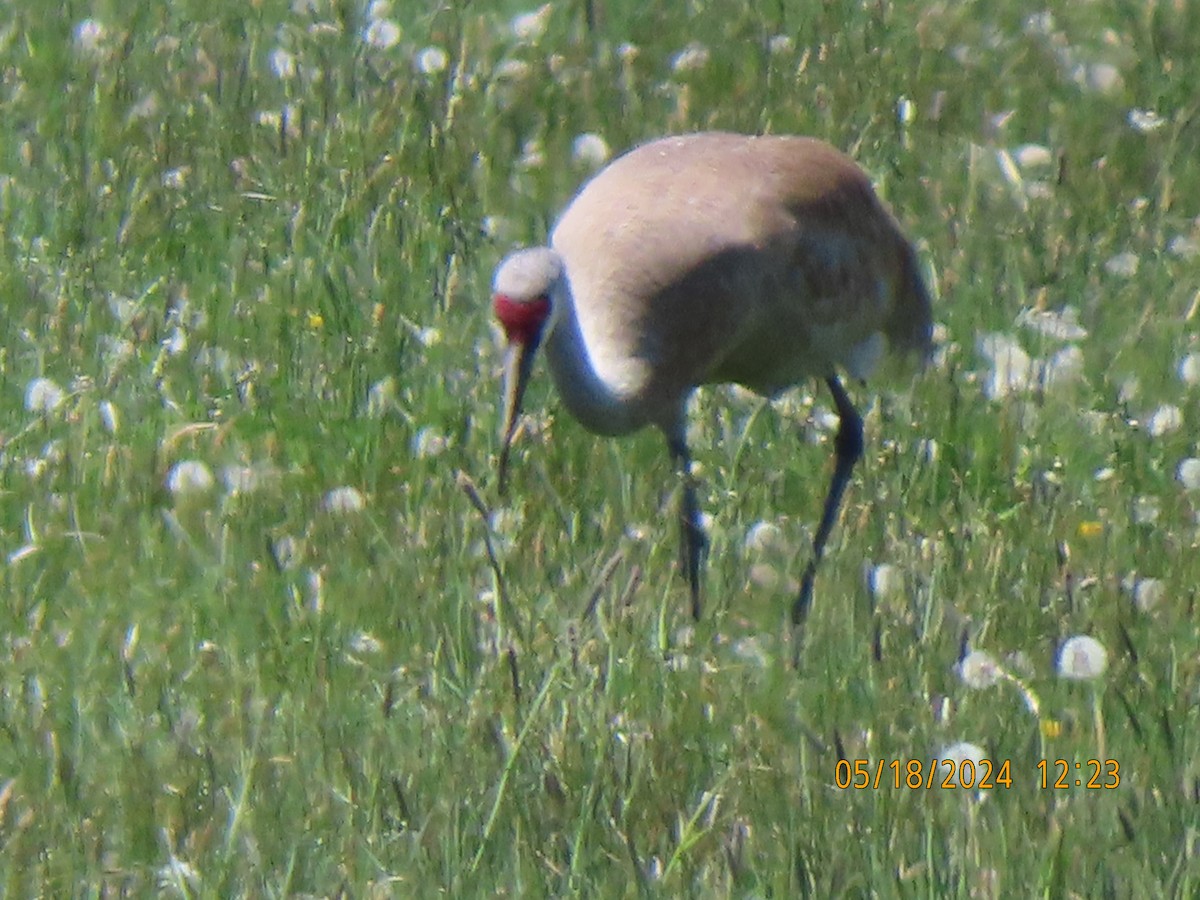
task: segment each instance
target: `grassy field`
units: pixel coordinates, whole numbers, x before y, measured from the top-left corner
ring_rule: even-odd
[[[1200,891],[1200,553],[1200,7],[1188,0],[1093,0],[1045,12],[1016,0],[720,3],[376,4],[322,0],[61,4],[8,0],[0,29],[0,480],[0,891],[6,896],[738,896],[1185,897]],[[659,435],[596,440],[559,409],[545,371],[535,380],[508,501],[495,497],[500,345],[488,305],[491,268],[515,244],[543,240],[554,216],[603,156],[655,135],[701,128],[807,133],[828,139],[860,160],[914,238],[935,293],[940,351],[924,376],[851,388],[865,413],[869,445],[820,575],[800,671],[791,670],[785,621],[832,463],[827,397],[804,385],[772,406],[730,389],[698,397],[692,434],[712,536],[705,619],[693,627],[675,559],[674,480]],[[981,791],[924,786],[931,761],[952,753],[1004,762],[1012,784]],[[1097,675],[1075,667],[1081,634],[1105,649]],[[874,781],[864,790],[840,787],[839,759]],[[1094,759],[1116,789],[1087,789]]]

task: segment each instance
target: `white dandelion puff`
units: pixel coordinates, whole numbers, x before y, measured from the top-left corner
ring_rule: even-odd
[[[985,375],[983,387],[985,396],[991,399],[999,399],[1027,390],[1031,384],[1033,372],[1032,360],[1016,339],[1009,335],[994,333],[980,337],[978,344],[980,353],[991,364]]]
[[[1064,341],[1076,341],[1087,337],[1088,331],[1078,323],[1078,310],[1070,305],[1058,311],[1027,309],[1018,315],[1017,323],[1043,336]]]
[[[358,489],[352,486],[341,486],[330,490],[325,496],[323,503],[325,509],[331,513],[340,515],[361,512],[366,507],[366,498]]]
[[[297,75],[298,67],[296,56],[284,48],[276,48],[268,56],[269,65],[276,77],[282,80],[289,80]]]
[[[553,11],[553,4],[547,3],[537,9],[517,15],[510,21],[509,26],[511,32],[518,41],[529,43],[536,43],[544,34],[547,29],[550,16]]]
[[[273,467],[268,464],[240,465],[235,464],[223,466],[220,473],[221,481],[227,493],[245,495],[256,491],[263,487],[265,483],[277,474]]]
[[[492,74],[496,80],[517,82],[527,79],[532,72],[532,67],[526,61],[517,59],[509,59],[499,64]]]
[[[768,41],[768,50],[770,54],[776,56],[789,54],[794,50],[795,46],[794,40],[791,36],[784,34],[778,34],[771,37]]]
[[[395,406],[397,394],[396,379],[392,376],[387,376],[371,386],[368,392],[367,407],[367,415],[376,418],[381,417]]]
[[[1089,65],[1083,71],[1082,78],[1087,87],[1100,93],[1108,94],[1120,89],[1123,83],[1122,77],[1119,68],[1111,63],[1101,62]]]
[[[1181,460],[1177,468],[1176,477],[1186,490],[1200,490],[1200,458],[1190,457]]]
[[[872,597],[877,601],[896,596],[902,595],[904,591],[904,581],[903,574],[896,566],[886,563],[870,566],[867,575],[867,586]]]
[[[596,133],[589,132],[578,135],[574,140],[572,146],[572,157],[575,162],[592,169],[600,167],[608,160],[611,154],[610,148],[602,136]]]
[[[969,653],[958,663],[958,668],[961,679],[970,689],[983,689],[993,685],[1003,676],[1003,671],[998,662],[988,652],[976,650]]]
[[[115,435],[119,429],[120,422],[118,409],[111,401],[105,400],[99,406],[99,412],[102,424],[106,431],[111,435]]]
[[[965,741],[960,741],[942,749],[938,755],[937,759],[952,761],[955,765],[956,770],[965,762],[969,761],[978,766],[984,760],[988,758],[985,750],[977,744]]]
[[[1109,274],[1122,277],[1131,277],[1137,273],[1140,263],[1139,257],[1131,251],[1124,251],[1113,256],[1105,262],[1104,267]]]
[[[363,35],[364,42],[375,49],[388,50],[399,44],[402,32],[398,24],[389,18],[372,19],[364,30]]]
[[[1183,425],[1183,417],[1182,410],[1174,404],[1163,404],[1152,414],[1147,424],[1147,432],[1154,437],[1160,437],[1177,430]]]
[[[1165,594],[1165,585],[1162,580],[1155,578],[1144,578],[1137,581],[1133,589],[1133,596],[1134,604],[1138,610],[1144,613],[1149,613],[1160,604]]]
[[[1079,347],[1073,345],[1060,349],[1049,359],[1045,361],[1042,367],[1042,382],[1045,387],[1067,384],[1077,381],[1082,377],[1084,365],[1084,359],[1082,351]]]
[[[1190,386],[1195,386],[1200,384],[1200,352],[1192,352],[1184,356],[1180,361],[1178,368],[1178,377],[1186,384]]]
[[[692,42],[676,53],[671,62],[671,68],[674,73],[681,74],[696,71],[704,68],[708,64],[711,55],[709,49],[704,45],[698,42]]]
[[[1103,674],[1107,667],[1108,654],[1103,645],[1095,639],[1086,635],[1077,635],[1067,640],[1061,647],[1057,664],[1057,671],[1061,677],[1076,680],[1088,680],[1096,678]]]
[[[1129,111],[1128,118],[1129,124],[1137,131],[1141,133],[1149,133],[1159,130],[1166,124],[1166,120],[1154,110],[1135,108]]]
[[[49,378],[39,377],[30,381],[26,388],[24,401],[26,410],[46,415],[54,412],[65,400],[65,392],[56,382]]]
[[[350,638],[349,645],[352,652],[363,655],[372,654],[376,654],[382,651],[383,645],[381,641],[373,635],[365,631],[359,631]]]
[[[94,58],[102,55],[108,36],[108,30],[102,23],[92,18],[85,18],[76,24],[73,34],[73,41],[75,49],[80,55]]]
[[[428,76],[438,75],[445,71],[449,63],[449,56],[443,48],[436,46],[428,46],[418,51],[414,59],[414,66],[419,73]]]
[[[1184,235],[1175,235],[1167,245],[1167,252],[1181,259],[1190,260],[1200,256],[1200,239]]]
[[[176,498],[199,495],[209,492],[215,486],[215,479],[209,466],[202,461],[190,459],[177,462],[169,471],[166,480],[166,489]]]
[[[748,527],[744,543],[745,550],[752,553],[763,553],[784,548],[783,531],[777,524],[761,520]]]
[[[1157,522],[1160,512],[1159,502],[1157,498],[1146,495],[1135,497],[1133,502],[1132,517],[1135,524],[1142,525],[1152,525]]]
[[[1029,143],[1018,146],[1013,152],[1013,158],[1021,169],[1025,170],[1048,167],[1054,163],[1054,156],[1050,148],[1043,145]]]
[[[173,168],[164,172],[161,178],[161,183],[164,188],[171,190],[181,190],[185,188],[187,184],[187,180],[190,173],[190,167],[185,166]]]
[[[438,456],[445,452],[450,446],[450,439],[433,427],[425,427],[420,429],[414,437],[412,443],[412,454],[418,458],[429,458]]]

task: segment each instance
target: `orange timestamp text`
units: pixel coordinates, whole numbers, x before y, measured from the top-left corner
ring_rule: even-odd
[[[838,788],[867,789],[878,789],[886,787],[930,790],[939,789],[969,789],[984,790],[1013,787],[1011,760],[998,761],[944,758],[927,759],[891,760],[840,759],[835,766],[835,783]]]
[[[835,766],[835,784],[838,788],[859,790],[887,788],[916,790],[953,789],[975,790],[1012,789],[1014,782],[1012,760],[932,758],[925,759],[893,760],[839,759]],[[1090,789],[1114,789],[1120,786],[1120,763],[1116,759],[1074,761],[1063,759],[1042,759],[1035,765],[1041,789],[1085,788]]]

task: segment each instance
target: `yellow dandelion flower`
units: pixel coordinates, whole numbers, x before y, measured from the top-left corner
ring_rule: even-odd
[[[1087,521],[1079,523],[1078,532],[1081,537],[1088,538],[1096,537],[1101,535],[1103,531],[1103,524],[1098,521]]]
[[[313,330],[318,330],[322,328],[324,324],[323,316],[319,313],[315,312],[309,312],[307,318],[308,327]]]
[[[1062,725],[1060,721],[1052,718],[1041,719],[1040,727],[1043,737],[1050,739],[1056,738],[1060,736],[1062,732]]]

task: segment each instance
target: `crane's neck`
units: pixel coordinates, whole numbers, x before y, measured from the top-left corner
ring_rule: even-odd
[[[564,279],[554,293],[552,317],[544,345],[547,359],[561,399],[573,416],[592,432],[607,435],[618,435],[631,432],[648,423],[638,403],[598,367],[597,348],[589,345],[580,324],[573,298]]]

